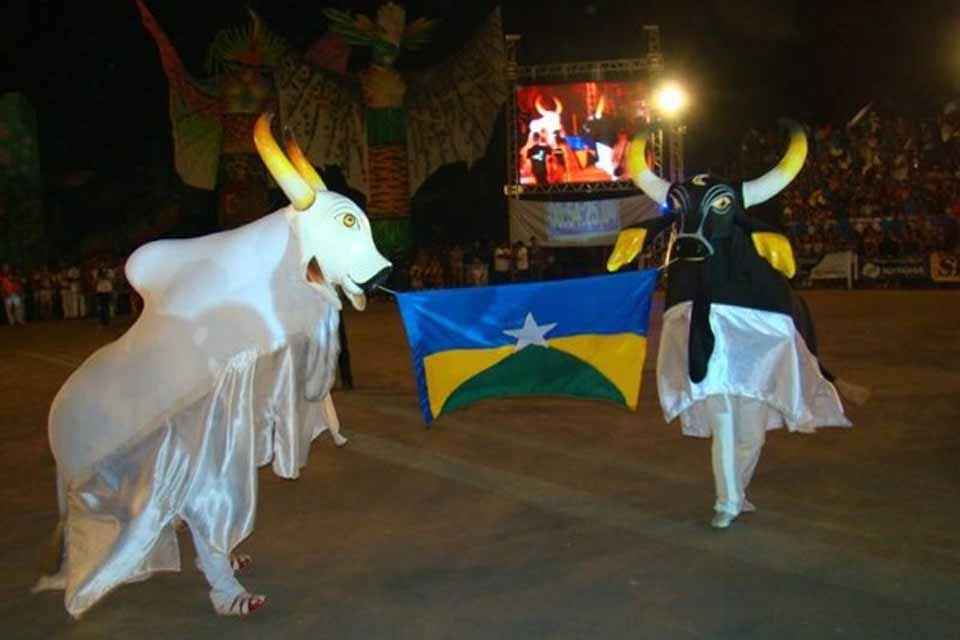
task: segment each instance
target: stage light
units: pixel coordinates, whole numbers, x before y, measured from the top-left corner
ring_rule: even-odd
[[[686,106],[688,102],[688,98],[686,92],[678,85],[674,83],[669,83],[664,85],[657,90],[654,97],[656,107],[661,114],[668,118],[676,117]]]

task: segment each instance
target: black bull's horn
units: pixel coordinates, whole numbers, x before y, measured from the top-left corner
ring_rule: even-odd
[[[803,167],[808,151],[807,139],[803,129],[797,122],[782,119],[780,123],[788,128],[790,135],[790,141],[786,153],[775,167],[761,177],[742,183],[742,195],[745,209],[766,201],[778,194],[793,180]],[[645,155],[646,145],[646,136],[640,135],[634,138],[630,146],[628,164],[630,174],[637,186],[649,197],[661,205],[665,203],[671,183],[658,176],[648,168]]]

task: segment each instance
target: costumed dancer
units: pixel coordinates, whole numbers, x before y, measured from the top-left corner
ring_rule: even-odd
[[[94,353],[72,374],[54,399],[49,418],[50,445],[56,460],[60,521],[57,530],[62,547],[57,573],[41,578],[34,590],[63,589],[66,610],[77,618],[117,586],[181,567],[176,525],[186,523],[198,554],[197,562],[211,586],[210,598],[217,614],[246,615],[265,603],[265,596],[249,593],[234,576],[250,559],[232,552],[253,531],[257,502],[257,467],[270,464],[281,477],[296,478],[306,462],[312,440],[329,429],[338,445],[345,443],[330,396],[338,352],[339,289],[359,311],[365,307],[367,293],[388,278],[391,264],[377,251],[366,215],[346,197],[330,193],[291,137],[285,155],[274,140],[268,115],[259,117],[253,134],[258,152],[292,204],[245,226],[199,239],[156,241],[138,249],[127,262],[125,274],[146,302],[140,317],[122,337]]]
[[[621,231],[607,265],[611,272],[631,262],[656,235],[675,227],[666,259],[667,288],[657,368],[659,398],[667,423],[679,416],[685,436],[713,437],[712,461],[716,492],[712,527],[727,528],[741,513],[756,511],[746,492],[758,463],[766,431],[786,426],[790,431],[811,432],[822,426],[850,427],[837,388],[850,400],[865,402],[867,390],[836,379],[819,364],[813,321],[804,302],[792,289],[787,279],[795,274],[795,265],[789,240],[744,211],[775,196],[792,181],[804,164],[808,140],[799,124],[789,122],[790,146],[778,165],[760,178],[742,183],[727,183],[706,173],[674,185],[658,177],[646,165],[644,137],[636,137],[630,147],[630,172],[637,185],[665,211],[660,217]]]

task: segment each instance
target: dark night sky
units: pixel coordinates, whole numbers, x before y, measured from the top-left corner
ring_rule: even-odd
[[[888,0],[855,3],[788,0],[681,0],[659,3],[598,1],[554,3],[530,0],[503,4],[505,31],[523,34],[520,63],[635,57],[645,54],[642,24],[659,24],[668,72],[688,85],[694,104],[689,116],[691,168],[716,161],[750,123],[771,124],[779,114],[818,120],[847,118],[871,98],[899,102],[913,109],[960,88],[960,4],[956,0],[916,3]],[[120,175],[144,158],[171,157],[166,85],[155,46],[142,27],[133,0],[70,2],[63,0],[11,0],[0,12],[0,90],[22,90],[39,110],[43,159],[48,173],[76,167],[93,167],[101,174]],[[206,46],[221,27],[246,24],[245,6],[251,6],[294,46],[304,46],[326,29],[321,6],[357,9],[372,15],[378,3],[311,0],[191,0],[154,0],[147,2],[191,70],[201,76]],[[407,1],[408,19],[425,14],[445,20],[434,46],[405,62],[408,66],[443,55],[465,36],[496,2]]]

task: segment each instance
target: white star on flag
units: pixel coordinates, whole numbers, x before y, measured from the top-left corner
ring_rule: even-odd
[[[531,345],[547,347],[549,346],[544,338],[545,334],[551,331],[558,323],[551,323],[538,325],[532,313],[528,312],[522,327],[518,329],[504,330],[503,333],[517,339],[518,341],[513,352],[517,352]]]

